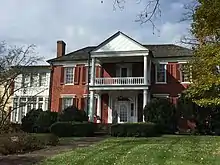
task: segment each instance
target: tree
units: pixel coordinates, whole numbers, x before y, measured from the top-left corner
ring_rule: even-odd
[[[198,0],[197,7],[196,5],[195,11],[192,16],[191,32],[197,40],[199,44],[195,46],[194,54],[193,59],[189,62],[192,67],[192,83],[186,92],[187,96],[193,100],[197,105],[207,107],[214,107],[220,104],[220,67],[219,69],[220,63],[220,0]]]
[[[10,111],[8,105],[12,96],[14,92],[21,89],[21,88],[25,88],[28,86],[24,84],[22,86],[18,88],[14,88],[14,84],[16,83],[16,78],[18,75],[26,73],[25,67],[28,66],[35,64],[41,60],[41,58],[37,57],[34,50],[35,46],[34,45],[30,45],[26,47],[8,46],[4,42],[0,42],[0,94],[0,130],[4,124],[5,125],[8,120],[9,120],[10,114],[10,113],[16,109],[10,109]]]

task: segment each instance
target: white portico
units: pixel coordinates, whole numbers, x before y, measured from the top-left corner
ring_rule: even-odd
[[[99,95],[104,91],[109,93],[109,107],[108,111],[109,115],[109,123],[114,121],[118,123],[131,122],[137,122],[138,93],[140,91],[142,91],[143,97],[143,104],[142,108],[147,104],[149,92],[148,93],[148,88],[150,84],[150,75],[151,61],[149,55],[149,50],[136,41],[121,32],[118,32],[106,40],[90,53],[91,67],[90,73],[91,73],[89,86],[90,100],[89,115],[90,121],[93,121],[94,107],[94,100],[95,94]],[[106,63],[113,63],[117,65],[115,65],[116,75],[107,77],[103,76],[96,79],[96,71],[95,66],[97,62],[102,66]],[[135,67],[131,64],[136,63],[143,63],[142,71],[143,75],[139,76],[134,76]],[[102,112],[100,104],[98,105],[97,114],[100,117]]]

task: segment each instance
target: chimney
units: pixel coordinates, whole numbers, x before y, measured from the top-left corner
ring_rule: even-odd
[[[60,40],[58,41],[57,42],[57,57],[61,57],[61,56],[65,55],[65,51],[66,43],[64,41]]]

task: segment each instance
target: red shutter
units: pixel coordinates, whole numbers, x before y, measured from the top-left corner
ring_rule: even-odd
[[[74,96],[73,101],[73,106],[76,106],[77,108],[76,102],[76,98]]]
[[[172,64],[167,64],[167,83],[173,82],[172,81]]]
[[[10,93],[8,94],[13,95],[14,91],[15,82],[13,80],[10,85]]]
[[[61,67],[60,80],[60,84],[64,84],[64,67]]]
[[[83,110],[84,112],[85,108],[85,98],[82,97],[81,100],[81,110]]]
[[[80,74],[80,67],[78,66],[76,66],[74,70],[74,84],[77,85],[79,84]]]
[[[85,85],[86,84],[87,74],[87,69],[88,67],[83,66],[82,69],[82,84]]]
[[[154,84],[155,82],[155,80],[156,76],[155,78],[156,72],[156,68],[154,63],[152,63],[151,68],[151,83]]]
[[[176,80],[180,82],[180,64],[176,64]]]
[[[100,77],[100,66],[97,66],[96,69],[96,78]]]
[[[62,107],[62,98],[59,98],[59,111],[58,109],[59,112],[63,110]]]

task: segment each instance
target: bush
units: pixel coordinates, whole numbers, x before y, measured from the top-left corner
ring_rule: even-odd
[[[176,111],[175,107],[169,100],[165,99],[160,99],[156,98],[154,99],[153,99],[146,105],[144,109],[144,113],[145,121],[155,123],[161,126],[164,132],[165,133],[174,132],[176,128],[175,123],[175,111]]]
[[[26,116],[25,115],[22,119],[21,129],[26,132],[30,133],[34,132],[34,129],[33,129],[37,120],[38,116],[44,111],[41,109],[36,109],[38,110],[33,109],[27,113]]]
[[[19,153],[32,152],[30,151],[38,150],[43,148],[47,145],[57,145],[59,141],[58,137],[54,135],[50,134],[46,134],[42,135],[36,134],[21,133],[17,134],[7,134],[3,136],[0,137],[1,144],[0,145],[0,153],[4,155]]]
[[[73,106],[71,106],[65,109],[59,114],[58,119],[58,120],[63,122],[74,121],[79,122],[88,121],[88,117],[85,112],[86,111],[80,110],[78,110],[77,107]]]
[[[35,132],[40,133],[47,133],[49,132],[49,128],[53,123],[57,122],[57,118],[58,114],[57,112],[45,111],[44,111],[40,113],[36,121],[34,128],[35,128]]]
[[[111,136],[118,137],[149,137],[156,136],[160,134],[160,130],[158,126],[159,125],[157,125],[153,123],[126,123],[124,124],[115,124],[111,126],[111,128],[110,132]]]
[[[60,137],[67,137],[76,136],[81,137],[92,136],[94,135],[95,127],[93,123],[87,123],[89,122],[83,123],[65,122],[57,122],[53,124],[52,124],[50,129],[51,133],[52,133]]]

